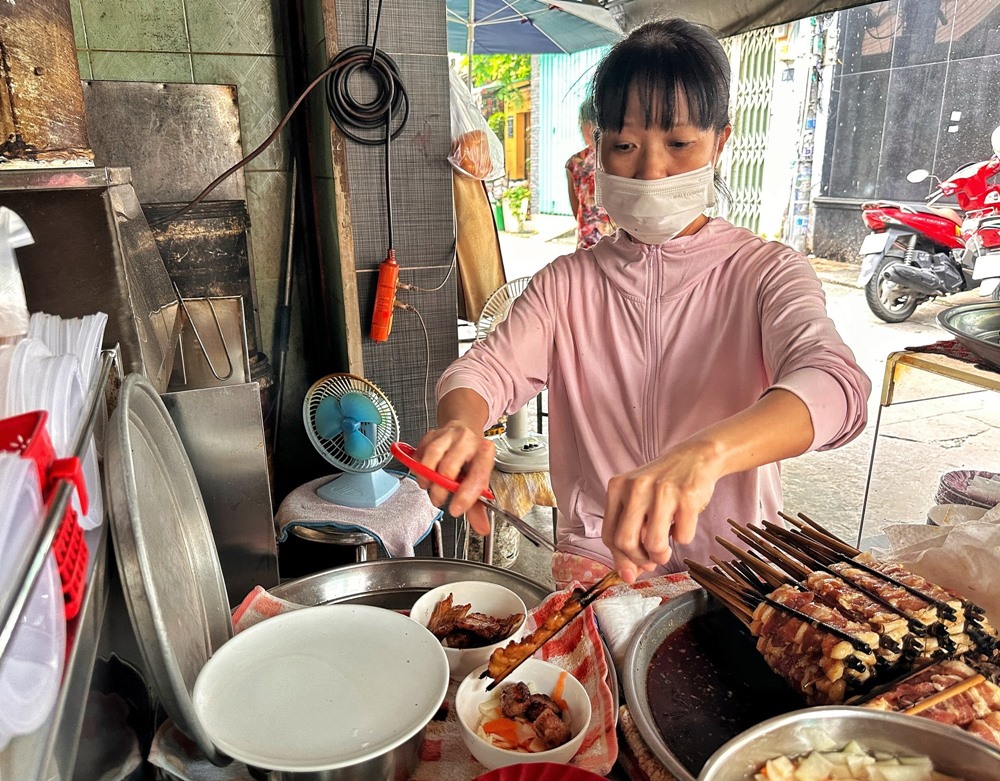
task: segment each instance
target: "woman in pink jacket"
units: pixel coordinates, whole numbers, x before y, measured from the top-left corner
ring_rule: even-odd
[[[593,92],[598,121],[597,198],[621,230],[591,247],[557,259],[537,274],[497,330],[447,369],[438,385],[438,426],[421,439],[416,457],[462,484],[447,507],[454,516],[465,513],[476,531],[488,532],[488,522],[475,498],[489,484],[495,449],[481,432],[502,414],[515,411],[547,386],[549,394],[550,474],[560,510],[553,570],[556,582],[597,579],[613,566],[627,579],[682,570],[685,557],[706,563],[710,554],[725,553],[714,537],[728,534],[728,517],[743,523],[776,520],[781,504],[779,461],[810,451],[841,446],[863,430],[871,385],[827,315],[820,281],[803,255],[704,213],[715,203],[715,168],[731,132],[728,115],[730,67],[719,41],[705,28],[678,19],[649,23],[635,30],[611,50],[595,74]],[[434,503],[443,507],[449,494],[423,481]]]

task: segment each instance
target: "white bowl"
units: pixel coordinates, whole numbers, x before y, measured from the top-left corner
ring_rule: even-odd
[[[471,611],[499,618],[504,618],[515,613],[527,614],[525,604],[515,592],[499,584],[477,581],[459,581],[432,589],[420,597],[411,608],[410,618],[427,627],[434,607],[451,593],[453,605],[471,604]],[[523,634],[524,620],[508,637],[492,644],[473,648],[463,649],[444,647],[452,679],[461,680],[472,670],[487,663],[494,649],[507,645],[510,640],[519,638]]]
[[[937,504],[928,511],[928,524],[938,526],[950,526],[972,521],[977,521],[987,512],[986,508],[960,504]]]
[[[455,696],[455,706],[463,740],[475,758],[489,769],[524,763],[551,762],[567,764],[580,749],[590,724],[592,712],[589,696],[581,683],[570,674],[566,675],[562,697],[568,708],[572,737],[567,743],[550,750],[533,753],[525,753],[496,747],[479,737],[476,732],[481,717],[479,706],[491,698],[495,692],[486,691],[486,687],[492,682],[492,678],[480,678],[480,674],[487,668],[483,665],[470,673],[461,683]],[[532,658],[524,662],[506,679],[497,686],[498,690],[509,684],[520,682],[527,683],[534,693],[551,694],[564,669],[552,663]]]

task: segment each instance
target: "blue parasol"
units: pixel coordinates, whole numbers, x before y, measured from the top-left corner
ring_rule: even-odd
[[[606,9],[572,0],[447,0],[448,48],[451,52],[482,54],[531,54],[571,52],[612,44],[621,37],[620,27]]]

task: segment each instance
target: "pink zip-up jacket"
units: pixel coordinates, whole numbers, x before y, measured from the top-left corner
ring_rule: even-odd
[[[536,274],[515,302],[506,320],[447,369],[437,385],[438,398],[460,386],[471,389],[487,400],[491,421],[515,411],[548,386],[550,476],[559,507],[557,543],[560,550],[585,555],[611,566],[612,558],[600,538],[609,478],[646,463],[707,426],[749,408],[769,389],[781,388],[793,393],[807,405],[815,433],[810,449],[829,449],[845,444],[864,430],[870,383],[827,315],[821,283],[805,257],[784,245],[764,240],[717,217],[695,234],[657,245],[640,244],[620,231],[589,248],[558,258]],[[720,478],[709,506],[700,514],[694,542],[675,546],[669,563],[655,574],[683,570],[685,557],[708,564],[711,554],[727,555],[713,537],[730,534],[727,518],[743,523],[775,520],[782,503],[778,463]]]

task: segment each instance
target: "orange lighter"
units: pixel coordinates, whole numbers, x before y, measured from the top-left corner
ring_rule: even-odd
[[[375,304],[370,333],[371,339],[377,342],[386,342],[391,331],[394,305],[399,273],[399,266],[396,261],[394,249],[389,249],[387,258],[380,265]]]

